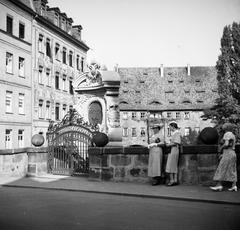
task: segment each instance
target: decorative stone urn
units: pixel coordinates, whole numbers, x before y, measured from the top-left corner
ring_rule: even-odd
[[[39,134],[35,134],[35,136],[34,134],[31,140],[31,142],[35,147],[39,147],[43,145],[45,140],[44,139],[43,135]]]
[[[200,133],[198,137],[199,141],[205,144],[211,145],[216,144],[218,143],[218,139],[219,137],[218,133],[216,129],[211,127],[207,127],[203,129]]]
[[[94,135],[92,140],[94,144],[98,147],[103,147],[107,145],[109,141],[108,136],[104,133],[100,132],[96,132]]]

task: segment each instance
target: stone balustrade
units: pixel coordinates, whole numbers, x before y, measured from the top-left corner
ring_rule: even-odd
[[[148,161],[148,156],[149,152],[147,147],[106,147],[102,148],[96,147],[91,147],[89,150],[89,164],[90,166],[89,179],[96,180],[127,181],[148,182],[149,179],[147,175]],[[184,184],[195,184],[210,185],[213,181],[212,179],[219,161],[217,156],[218,148],[217,146],[202,145],[200,146],[183,146],[181,152],[179,160],[179,183]],[[240,175],[240,146],[237,146],[236,150],[238,159],[238,175]],[[163,168],[164,170],[166,163],[168,149],[164,149]]]
[[[47,163],[48,157],[47,148],[40,148],[31,147],[27,148],[13,149],[0,150],[0,175],[16,176],[20,177],[29,176],[38,176],[43,175],[47,173]]]
[[[89,147],[89,180],[108,181],[116,181],[141,182],[145,183],[149,181],[147,174],[149,149],[145,147]],[[181,152],[179,160],[179,183],[184,184],[196,184],[209,185],[213,183],[212,179],[219,161],[217,154],[218,147],[214,145],[202,145],[198,146],[183,146]],[[26,148],[6,150],[0,150],[0,175],[17,176],[40,176],[48,173],[47,170],[48,155],[47,148],[43,147],[29,147],[31,148]],[[236,146],[237,159],[238,181],[240,181],[240,145]],[[164,149],[163,168],[164,170],[167,159],[167,155],[168,149]]]

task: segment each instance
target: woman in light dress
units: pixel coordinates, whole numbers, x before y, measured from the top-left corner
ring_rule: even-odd
[[[148,172],[148,176],[152,178],[152,186],[157,185],[160,183],[160,179],[162,174],[162,165],[163,151],[162,147],[164,146],[164,138],[160,131],[162,127],[161,125],[155,125],[152,127],[153,133],[153,134],[150,138],[150,142],[148,146],[149,150]]]
[[[234,127],[233,125],[229,123],[225,123],[222,128],[225,132],[223,138],[224,143],[221,147],[222,154],[221,157],[219,164],[214,176],[213,180],[218,182],[216,186],[210,188],[215,191],[221,191],[223,190],[222,181],[225,181],[232,182],[232,187],[227,190],[232,191],[237,191],[237,185],[236,187],[237,178],[236,159],[235,146],[236,140],[235,136],[232,131],[233,131]]]
[[[170,129],[172,133],[171,140],[170,138],[170,143],[165,146],[171,147],[171,151],[168,155],[168,157],[166,167],[166,171],[169,175],[170,179],[167,185],[170,186],[177,185],[178,181],[178,164],[179,154],[181,142],[181,136],[177,123],[173,122],[172,121],[169,125]]]

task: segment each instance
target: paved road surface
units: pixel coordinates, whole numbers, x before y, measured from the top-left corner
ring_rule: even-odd
[[[168,230],[174,229],[181,230],[215,230],[231,230],[240,229],[240,206],[234,205],[227,205],[213,204],[194,202],[179,201],[156,199],[97,194],[89,194],[78,192],[61,191],[34,189],[16,188],[7,188],[2,187],[0,190],[0,230],[51,230],[55,229],[60,230],[72,230],[74,229],[83,230],[87,229],[92,230],[148,230],[156,229],[161,230],[167,229]]]

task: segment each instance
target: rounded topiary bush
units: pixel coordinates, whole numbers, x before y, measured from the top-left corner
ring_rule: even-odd
[[[103,147],[107,145],[109,141],[108,136],[104,133],[98,132],[97,131],[94,135],[92,140],[94,144],[98,147]]]
[[[199,142],[205,144],[211,145],[212,144],[217,144],[218,142],[219,137],[218,133],[216,129],[211,127],[207,127],[203,129],[200,133],[198,137]]]
[[[43,135],[39,134],[35,134],[35,136],[34,134],[31,140],[31,143],[36,147],[42,146],[43,145],[45,140],[44,139]]]

